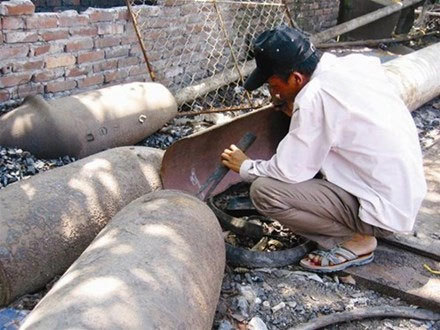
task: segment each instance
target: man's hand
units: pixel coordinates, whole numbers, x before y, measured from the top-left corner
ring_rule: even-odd
[[[234,145],[231,145],[229,149],[225,149],[223,153],[221,155],[222,160],[222,164],[235,172],[239,173],[241,165],[245,160],[249,159],[244,152]]]

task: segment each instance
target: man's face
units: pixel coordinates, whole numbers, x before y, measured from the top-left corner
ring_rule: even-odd
[[[296,96],[305,84],[305,77],[297,72],[292,72],[287,81],[280,77],[276,75],[271,76],[268,80],[269,90],[272,97],[272,103],[275,105],[280,105],[280,109],[287,115],[291,117],[293,109],[293,104]]]

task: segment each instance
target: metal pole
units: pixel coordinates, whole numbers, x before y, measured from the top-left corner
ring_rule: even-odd
[[[139,30],[137,20],[134,14],[133,13],[131,5],[130,0],[125,0],[129,14],[132,20],[134,28],[136,34],[141,47],[142,52],[147,66],[147,69],[150,75],[150,77],[153,82],[156,81],[156,77],[148,58],[145,45]]]
[[[213,0],[213,4],[218,16],[221,26],[222,31],[226,40],[231,51],[231,55],[232,55],[234,61],[234,65],[239,75],[239,77],[242,83],[244,83],[244,78],[241,72],[238,64],[238,60],[235,55],[232,45],[225,27],[224,21],[220,10],[219,9],[217,5],[217,0]],[[250,95],[248,91],[245,91],[246,98],[247,98],[250,105],[253,106],[252,100]]]

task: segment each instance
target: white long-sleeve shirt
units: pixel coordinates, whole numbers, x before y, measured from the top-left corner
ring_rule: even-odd
[[[407,108],[387,78],[378,59],[361,55],[350,55],[340,58],[325,52],[310,80],[296,96],[289,132],[279,144],[275,155],[269,160],[246,160],[239,169],[242,180],[251,181],[258,177],[268,177],[289,183],[297,183],[311,179],[321,170],[327,180],[342,188],[358,198],[360,203],[359,216],[362,221],[395,232],[408,232],[412,230],[416,216],[426,192],[426,184],[424,176],[421,150],[415,125]]]

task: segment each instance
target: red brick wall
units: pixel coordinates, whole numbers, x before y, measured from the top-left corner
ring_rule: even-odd
[[[125,7],[117,7],[109,9],[100,9],[90,8],[81,13],[73,10],[51,13],[35,13],[35,7],[31,0],[0,1],[0,111],[6,107],[17,104],[29,95],[42,94],[46,97],[56,97],[79,93],[112,85],[134,81],[146,81],[150,79],[133,27]],[[144,18],[151,30],[148,34],[147,47],[148,55],[159,80],[172,90],[179,89],[187,77],[201,79],[205,77],[207,68],[203,63],[207,56],[203,51],[187,54],[183,51],[198,49],[207,41],[203,38],[204,18],[191,5],[165,6],[167,0],[159,0],[157,6],[147,6]],[[291,14],[301,27],[310,32],[315,32],[336,24],[339,0],[285,0],[289,5]]]
[[[130,81],[146,81],[149,77],[131,23],[128,19],[126,8],[122,7],[107,9],[90,9],[80,14],[75,11],[68,11],[56,13],[34,13],[35,7],[31,1],[16,0],[0,2],[0,107],[17,103],[28,95],[43,94],[47,97],[57,97]]]

